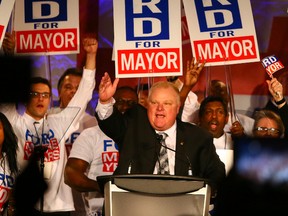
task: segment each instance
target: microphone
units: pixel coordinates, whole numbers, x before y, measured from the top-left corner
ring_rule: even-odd
[[[131,174],[132,164],[131,160],[128,167],[128,169],[127,173],[130,174]]]
[[[188,167],[188,176],[192,176],[193,175],[192,170],[192,164],[188,156],[185,152],[181,152],[182,155],[184,155],[187,161],[189,166]],[[177,151],[167,146],[162,144],[161,142],[162,138],[162,135],[158,134],[156,134],[156,138],[159,142],[160,145],[169,150],[175,153],[175,158],[176,156]],[[160,166],[159,155],[159,153],[157,156],[158,156],[158,162]]]

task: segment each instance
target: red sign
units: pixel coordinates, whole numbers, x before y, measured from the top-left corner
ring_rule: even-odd
[[[208,62],[230,61],[240,59],[249,59],[257,57],[257,53],[255,45],[254,36],[245,36],[243,37],[226,38],[218,39],[214,39],[194,41],[193,42],[195,49],[196,56],[201,56]]]
[[[269,56],[262,59],[262,64],[265,69],[267,73],[270,77],[276,72],[284,68],[283,64],[281,63],[275,55],[271,55],[273,56]]]
[[[53,30],[38,30],[24,31],[20,31],[16,32],[17,47],[16,48],[17,53],[27,53],[32,52],[36,53],[64,51],[77,51],[77,44],[78,38],[77,33],[77,29],[55,29]]]
[[[180,49],[176,48],[170,48],[165,49],[153,49],[131,50],[118,50],[118,74],[127,74],[127,72],[134,74],[140,74],[142,73],[147,74],[147,72],[155,73],[165,73],[180,70],[180,60],[178,56],[180,55]]]

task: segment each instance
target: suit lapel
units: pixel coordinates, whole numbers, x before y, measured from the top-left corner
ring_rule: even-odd
[[[146,134],[150,134],[149,136],[145,136],[140,142],[141,142],[142,150],[143,157],[142,158],[146,161],[142,161],[142,163],[144,167],[143,168],[146,172],[153,173],[155,166],[155,164],[158,159],[158,155],[160,151],[160,145],[158,140],[157,140],[155,131],[152,127],[148,129],[147,133],[143,133]]]
[[[175,175],[182,175],[186,176],[188,172],[188,162],[186,157],[185,147],[183,147],[187,144],[185,142],[184,129],[183,125],[178,122],[177,121],[176,139],[176,146],[175,165]]]

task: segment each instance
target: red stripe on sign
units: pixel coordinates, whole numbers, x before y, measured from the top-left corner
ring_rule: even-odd
[[[181,71],[180,64],[180,53],[179,48],[170,48],[166,49],[152,49],[122,50],[118,50],[118,74],[131,74],[135,73],[140,74],[145,74],[153,72],[154,73],[177,72]]]
[[[238,37],[218,39],[215,39],[196,41],[193,42],[195,50],[196,56],[200,56],[202,59],[206,59],[207,62],[219,62],[237,60],[249,59],[257,57],[256,46],[255,41],[253,36],[246,36],[244,37]]]
[[[72,51],[77,51],[77,29],[55,29],[53,30],[40,30],[24,31],[20,31],[16,32],[17,45],[16,50],[17,53],[42,52],[49,52]]]
[[[0,38],[2,38],[3,30],[4,30],[4,26],[0,25]]]

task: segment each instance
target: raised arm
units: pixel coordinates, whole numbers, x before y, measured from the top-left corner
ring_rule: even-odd
[[[86,53],[86,56],[85,69],[94,70],[96,69],[96,58],[98,47],[98,40],[97,42],[96,38],[88,37],[86,38],[84,38],[82,44],[83,42],[83,47]]]
[[[283,87],[281,83],[277,80],[278,79],[274,77],[270,80],[266,80],[266,81],[268,85],[269,92],[270,92],[272,96],[274,101],[277,105],[279,109],[285,105],[286,101],[283,94]]]
[[[281,83],[275,78],[270,79],[272,80],[266,80],[270,92],[272,96],[274,101],[276,104],[278,108],[278,112],[283,123],[285,128],[285,133],[284,135],[287,140],[288,136],[288,106],[286,100],[284,96],[283,87]]]
[[[95,79],[96,67],[96,56],[98,48],[98,42],[95,38],[89,37],[85,37],[82,42],[83,46],[86,56],[86,60],[83,72],[83,75],[79,84],[79,86],[75,94],[71,100],[68,105],[69,106],[77,107],[85,110],[88,102],[91,100],[94,88],[95,88],[96,83]]]
[[[112,82],[110,77],[108,73],[106,72],[105,71],[104,75],[101,80],[99,87],[99,102],[102,104],[106,104],[111,102],[112,98],[116,91],[117,86],[119,82],[119,78],[116,78],[112,84]]]
[[[183,106],[187,96],[197,82],[200,74],[204,67],[206,63],[206,61],[201,61],[199,58],[195,63],[195,58],[193,57],[191,61],[187,61],[187,65],[184,82],[183,84],[184,84],[180,92],[181,101],[181,105]]]
[[[62,121],[65,122],[62,126],[62,130],[66,129],[65,130],[65,139],[73,132],[79,128],[79,120],[83,118],[87,105],[92,98],[93,91],[95,87],[96,83],[95,77],[96,69],[96,56],[98,47],[98,43],[96,39],[91,37],[87,38],[84,38],[82,43],[83,43],[84,50],[86,54],[86,62],[83,70],[83,74],[77,90],[65,109],[58,113],[59,118],[61,117],[66,119],[68,121]],[[59,128],[60,130],[60,125]]]

